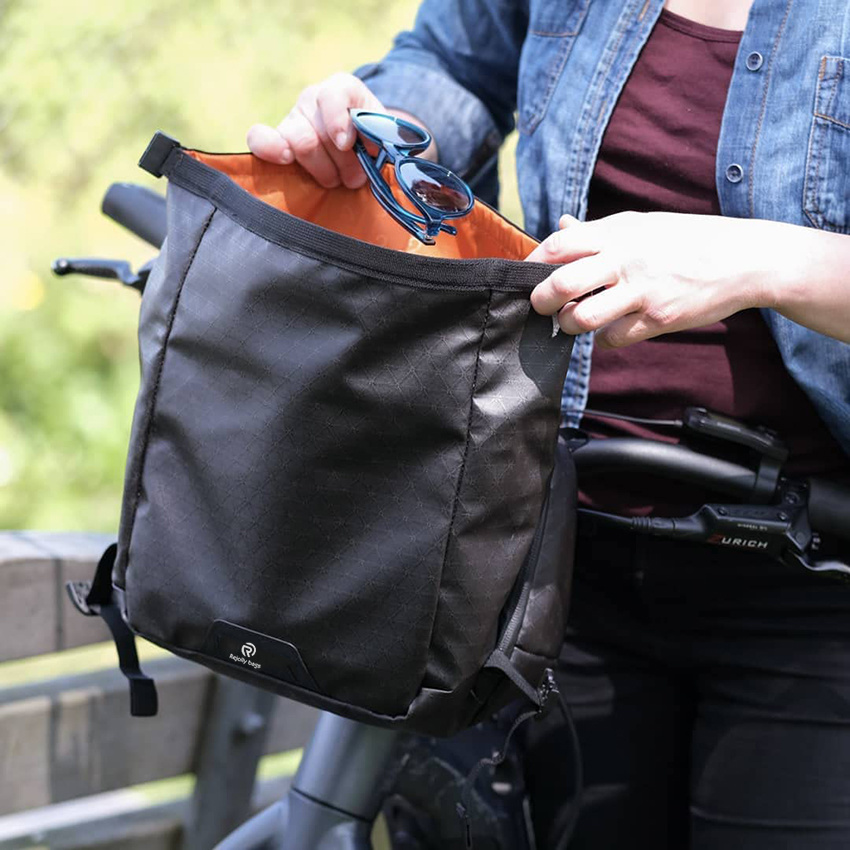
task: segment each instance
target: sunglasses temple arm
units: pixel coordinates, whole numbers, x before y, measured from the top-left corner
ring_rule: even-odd
[[[359,138],[355,140],[354,150],[362,166],[374,181],[384,181],[381,170],[389,158],[389,154],[385,148],[380,148],[377,158],[374,161]]]

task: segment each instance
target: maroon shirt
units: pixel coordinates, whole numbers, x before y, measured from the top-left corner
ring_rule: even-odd
[[[716,151],[725,101],[741,33],[702,25],[663,10],[620,96],[604,136],[590,188],[588,220],[626,210],[721,214],[715,184]],[[748,424],[769,426],[779,432],[791,450],[788,471],[801,475],[850,470],[850,464],[816,413],[810,401],[782,365],[780,354],[758,310],[752,309],[702,328],[660,336],[619,350],[594,349],[588,408],[654,419],[680,419],[686,406],[701,406],[736,418]],[[638,481],[624,480],[621,476],[583,481],[582,504],[620,513],[687,514],[708,498],[717,501],[717,496],[695,491],[692,487],[642,478]],[[678,442],[681,433],[659,426],[643,426],[603,419],[586,414],[581,426],[595,436],[639,436]]]

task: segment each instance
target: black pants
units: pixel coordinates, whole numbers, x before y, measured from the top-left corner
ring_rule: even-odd
[[[571,850],[848,850],[850,846],[850,585],[789,570],[757,556],[711,547],[621,535],[580,539],[570,625],[558,675],[560,686],[574,713],[583,752],[586,791]],[[572,794],[568,736],[556,713],[528,730],[526,772],[539,850],[554,847]]]

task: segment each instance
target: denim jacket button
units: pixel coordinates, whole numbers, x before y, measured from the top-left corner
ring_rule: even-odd
[[[743,169],[738,163],[733,163],[728,166],[725,172],[726,179],[731,183],[737,183],[741,181],[743,176]]]
[[[755,51],[747,55],[746,66],[750,71],[757,71],[763,66],[763,56],[759,52]]]

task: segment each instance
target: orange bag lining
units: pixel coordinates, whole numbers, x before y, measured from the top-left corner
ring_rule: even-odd
[[[325,228],[362,241],[394,250],[450,259],[474,259],[492,257],[523,260],[538,243],[478,200],[468,216],[450,221],[458,230],[457,237],[441,232],[433,246],[426,246],[406,231],[377,203],[367,183],[355,191],[342,186],[331,189],[322,188],[298,163],[286,165],[269,163],[250,154],[213,154],[187,150],[186,154],[226,175],[247,192],[273,207]],[[387,166],[383,174],[396,189],[394,170]],[[396,198],[403,196],[396,190]]]

